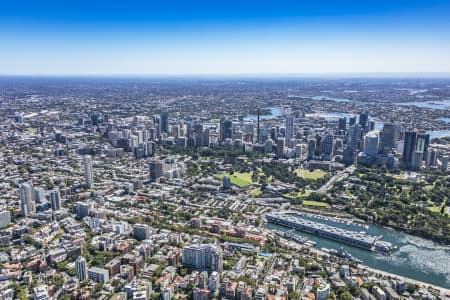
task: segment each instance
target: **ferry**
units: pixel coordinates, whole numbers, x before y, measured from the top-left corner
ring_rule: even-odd
[[[339,228],[305,219],[295,213],[289,212],[291,213],[272,213],[266,214],[266,218],[269,223],[271,223],[287,227],[325,238],[333,240],[373,252],[378,252],[384,254],[390,254],[395,248],[395,246],[388,242],[381,240],[381,237],[372,236],[365,233],[356,232]]]

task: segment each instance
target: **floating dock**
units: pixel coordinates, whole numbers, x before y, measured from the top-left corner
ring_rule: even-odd
[[[381,236],[379,237],[369,235],[363,232],[356,232],[339,228],[309,220],[303,219],[302,216],[294,213],[271,213],[266,215],[267,221],[271,223],[299,230],[311,234],[340,242],[366,250],[386,254],[388,254],[394,250],[395,246],[388,242],[380,240]]]

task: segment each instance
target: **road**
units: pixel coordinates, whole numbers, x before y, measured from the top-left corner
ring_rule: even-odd
[[[364,269],[370,272],[372,272],[385,277],[399,279],[417,285],[421,287],[426,288],[430,287],[436,291],[442,299],[450,299],[450,289],[448,289],[438,286],[430,284],[416,280],[403,276],[382,271],[377,269],[371,268],[367,266],[359,265],[359,268]]]
[[[323,193],[327,193],[332,187],[334,184],[335,183],[341,181],[351,175],[355,170],[355,166],[352,165],[341,171],[340,171],[329,179],[329,181],[324,184],[324,185],[317,190],[317,192]]]

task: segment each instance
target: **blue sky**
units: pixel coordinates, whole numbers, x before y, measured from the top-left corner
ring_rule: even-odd
[[[420,0],[398,1],[394,0],[278,1],[211,0],[207,1],[119,1],[109,0],[47,1],[1,0],[0,5],[0,74],[11,74],[51,75],[58,74],[76,75],[191,74],[303,74],[379,72],[450,72],[450,0]]]

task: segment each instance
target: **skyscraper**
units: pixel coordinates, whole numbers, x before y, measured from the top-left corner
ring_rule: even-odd
[[[50,202],[52,210],[57,211],[61,209],[61,199],[59,189],[55,189],[55,190],[50,191],[49,196],[50,194]]]
[[[333,155],[334,143],[334,139],[332,134],[326,133],[320,141],[320,155],[321,159],[326,160],[331,160],[331,159]]]
[[[369,114],[368,112],[364,112],[359,115],[359,124],[363,129],[364,132],[368,132],[369,130]]]
[[[355,124],[349,128],[347,142],[347,146],[348,146],[354,150],[357,150],[361,135],[361,127]]]
[[[84,159],[84,172],[86,184],[86,188],[90,189],[93,188],[93,183],[94,185],[93,178],[93,173],[92,160],[90,156],[85,156]]]
[[[394,147],[395,149],[395,135],[396,127],[394,123],[387,122],[389,123],[384,123],[383,128],[381,132],[381,141],[380,150],[381,152],[386,154],[391,152]]]
[[[32,183],[24,183],[20,186],[20,190],[21,210],[23,215],[26,216],[32,215],[36,213],[36,208],[35,204],[33,200],[33,193],[32,195],[33,188],[31,184]]]
[[[136,239],[140,241],[144,240],[149,238],[150,234],[150,227],[146,224],[135,224],[133,227],[133,234]]]
[[[410,165],[410,169],[413,170],[418,170],[420,169],[423,156],[423,152],[421,151],[416,150],[412,152]]]
[[[220,139],[222,142],[226,139],[232,138],[232,122],[231,120],[221,119],[220,124]]]
[[[200,123],[194,125],[194,143],[195,147],[202,147],[203,145],[204,133],[203,129],[203,125]]]
[[[294,127],[295,119],[293,114],[291,114],[287,116],[286,120],[286,124],[285,129],[286,129],[285,133],[286,143],[288,147],[292,147],[291,142],[292,144],[292,140],[294,137]]]
[[[361,133],[361,129],[359,125],[355,124],[351,126],[348,128],[347,143],[343,153],[343,160],[346,165],[349,165],[354,163],[356,158],[358,148],[358,144],[360,139]]]
[[[155,181],[161,177],[162,177],[163,173],[163,163],[156,159],[153,159],[149,161],[149,176],[151,181]]]
[[[10,211],[6,210],[4,210],[0,212],[0,229],[9,225],[10,225],[11,221],[11,215]]]
[[[443,155],[445,156],[442,156],[440,160],[441,162],[441,170],[444,172],[446,172],[448,168],[449,160],[449,156],[447,155]]]
[[[168,112],[162,112],[160,115],[159,121],[160,131],[161,135],[163,133],[168,133],[169,131],[169,123],[168,116],[169,116]]]
[[[84,257],[80,256],[76,259],[75,263],[76,275],[78,279],[80,282],[85,280],[88,279],[87,269],[87,265],[86,260]]]
[[[35,203],[41,203],[45,202],[45,192],[44,188],[38,186],[33,188],[33,199]]]
[[[412,155],[415,150],[417,138],[417,130],[413,129],[412,130],[408,130],[405,132],[405,136],[403,152],[403,158],[402,156],[404,167],[410,170],[411,166]]]
[[[344,131],[346,130],[346,121],[347,123],[346,117],[342,117],[344,118],[339,118],[338,129]]]
[[[260,110],[261,109],[257,108],[257,134],[256,141],[257,143],[261,142],[261,140],[260,133],[261,135],[260,128]]]
[[[91,206],[89,203],[83,202],[77,202],[76,205],[76,215],[77,219],[82,220],[84,217],[89,216],[91,208]]]
[[[225,190],[230,190],[231,188],[231,181],[230,176],[227,175],[223,177],[222,182],[223,182],[222,185],[222,189]]]
[[[437,151],[436,151],[433,149],[429,151],[427,151],[427,155],[426,162],[427,167],[434,166],[436,165],[437,159]]]
[[[201,271],[205,270],[211,272],[215,271],[218,272],[222,272],[223,268],[223,256],[222,249],[218,246],[210,244],[208,245],[200,244],[198,245],[192,245],[183,247],[182,252],[182,261],[183,265],[194,268]]]
[[[203,145],[201,146],[205,147],[209,147],[210,143],[210,130],[211,129],[208,128],[204,129],[203,134]]]
[[[423,154],[422,160],[425,160],[427,155],[428,148],[430,140],[430,134],[429,134],[425,132],[419,132],[417,138],[417,140],[415,150],[418,151],[422,152]]]
[[[283,138],[278,138],[276,148],[277,148],[276,153],[277,158],[283,158],[284,156],[285,139]]]
[[[364,153],[369,156],[373,157],[377,156],[379,148],[379,135],[377,131],[372,131],[368,133],[367,133],[364,138]]]

